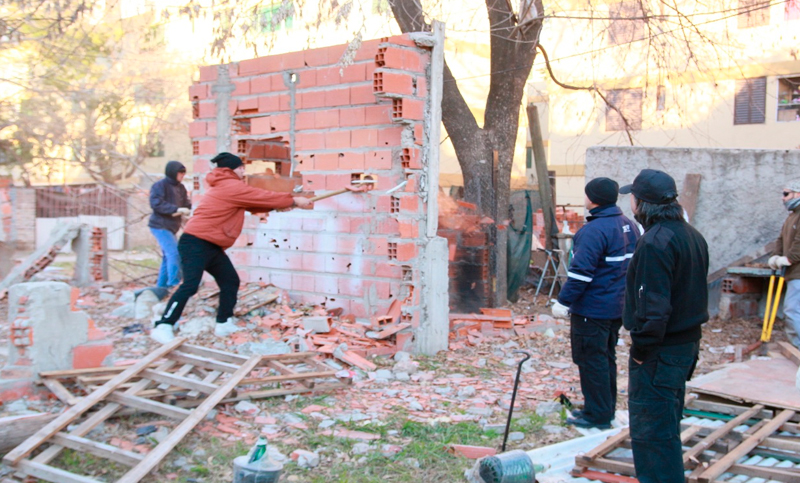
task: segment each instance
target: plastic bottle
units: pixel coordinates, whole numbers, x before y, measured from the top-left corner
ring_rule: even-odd
[[[248,464],[252,464],[260,460],[265,457],[267,450],[267,440],[263,437],[259,437],[254,447],[250,452],[248,460]]]

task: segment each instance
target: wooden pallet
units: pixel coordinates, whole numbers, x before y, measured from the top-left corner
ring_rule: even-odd
[[[318,360],[316,351],[295,353],[263,356],[252,374],[238,383],[235,389],[220,402],[224,403],[237,401],[316,392],[325,392],[350,386],[350,378],[337,378],[335,371]],[[102,368],[40,372],[41,381],[61,400],[68,405],[74,405],[79,401],[82,393],[90,393],[126,369],[125,367]],[[183,364],[175,373],[182,377],[196,377],[202,380],[212,374],[231,373],[247,361],[248,357],[185,343],[173,357]],[[193,407],[202,403],[201,392],[161,379],[161,385],[138,392],[140,397],[158,400],[182,407]],[[137,375],[121,385],[119,389],[126,389],[137,384],[142,376]],[[157,362],[148,365],[148,370],[155,369]]]
[[[785,482],[800,483],[800,469],[769,466],[759,466],[739,463],[746,456],[758,456],[774,458],[779,461],[800,462],[800,439],[782,437],[775,433],[790,432],[800,437],[800,424],[789,422],[797,417],[794,410],[788,409],[770,410],[761,405],[746,407],[703,401],[692,401],[691,405],[701,410],[712,411],[733,416],[726,424],[717,428],[711,428],[694,425],[682,425],[681,440],[685,449],[683,456],[684,468],[692,471],[685,480],[689,483],[714,483],[725,473]],[[576,465],[572,472],[573,476],[584,477],[607,482],[636,481],[634,465],[629,451],[617,451],[631,448],[630,431],[626,428],[589,452],[576,457]],[[746,423],[750,428],[744,432],[738,432],[734,429]]]
[[[195,358],[182,338],[177,338],[116,375],[87,396],[79,399],[74,405],[6,455],[3,461],[18,470],[18,474],[31,476],[55,483],[94,483],[95,479],[66,471],[48,464],[66,447],[131,467],[117,482],[122,483],[138,482],[157,466],[161,461],[215,406],[226,398],[261,362],[262,356],[253,356],[231,371],[211,371],[203,380],[188,378],[185,358]],[[90,431],[125,407],[181,421],[168,436],[147,454],[124,450],[116,446],[86,439]],[[204,394],[202,402],[191,410],[142,397],[142,393],[151,387],[161,385],[182,387],[189,391]],[[207,364],[217,363],[233,369],[232,364],[205,358]],[[82,415],[96,406],[100,408],[83,419]],[[134,384],[123,390],[122,386],[137,378]],[[65,431],[66,427],[77,424],[71,430]],[[34,458],[31,453],[42,449]],[[158,361],[157,367],[150,366]]]

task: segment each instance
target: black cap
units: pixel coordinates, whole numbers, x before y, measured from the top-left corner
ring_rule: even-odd
[[[222,152],[215,156],[211,161],[213,163],[219,168],[228,168],[234,170],[244,164],[240,157],[227,152]]]
[[[632,193],[639,199],[646,202],[656,204],[666,204],[671,202],[676,199],[678,195],[675,181],[672,177],[663,171],[650,169],[643,169],[637,176],[632,184],[624,186],[619,189],[619,193],[625,194]]]
[[[618,198],[618,184],[616,181],[603,177],[592,179],[585,187],[585,193],[591,202],[601,206],[615,204]]]

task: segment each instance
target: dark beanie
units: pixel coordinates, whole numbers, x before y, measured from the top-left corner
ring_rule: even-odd
[[[600,177],[592,180],[585,186],[585,193],[590,201],[600,206],[602,206],[616,203],[618,198],[618,183],[608,178]]]
[[[234,170],[244,164],[240,157],[227,152],[222,152],[215,156],[211,161],[213,163],[219,168],[228,168]]]

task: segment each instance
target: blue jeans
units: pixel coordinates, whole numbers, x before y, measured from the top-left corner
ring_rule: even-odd
[[[686,381],[692,376],[699,353],[699,341],[684,344],[671,346],[661,346],[653,350],[640,365],[631,358],[629,362],[629,405],[631,442],[636,476],[640,483],[685,483],[682,447],[680,437],[680,425],[684,403]]]
[[[159,271],[157,286],[169,288],[178,285],[181,281],[181,263],[176,236],[170,230],[162,229],[150,228],[151,232],[156,239],[162,251],[162,262]]]

